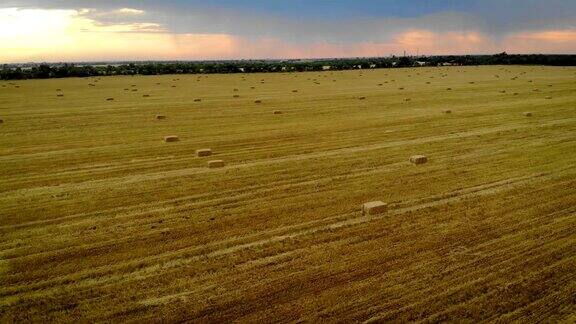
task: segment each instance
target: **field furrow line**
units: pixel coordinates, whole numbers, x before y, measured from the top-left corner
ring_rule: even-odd
[[[312,159],[332,157],[345,154],[349,154],[395,147],[413,145],[423,144],[454,139],[485,135],[498,132],[529,128],[538,128],[562,125],[574,122],[576,118],[569,118],[535,125],[524,125],[520,126],[508,125],[491,128],[420,138],[382,143],[313,153],[296,155],[262,160],[227,166],[219,169],[209,169],[200,167],[158,172],[95,180],[76,183],[64,183],[58,186],[38,187],[34,188],[20,189],[4,192],[4,196],[0,201],[13,199],[17,197],[28,196],[32,196],[50,192],[54,194],[64,192],[68,190],[82,190],[98,188],[107,188],[147,181],[155,181],[169,178],[189,176],[193,175],[211,173],[220,173],[233,170],[290,162],[303,161]]]
[[[123,218],[141,215],[141,210],[147,209],[146,213],[151,214],[168,211],[180,208],[189,208],[201,204],[203,199],[211,199],[214,203],[227,200],[236,197],[249,197],[250,193],[256,195],[286,189],[315,184],[328,183],[332,181],[343,179],[352,179],[364,176],[384,173],[394,171],[403,166],[408,166],[408,162],[404,161],[387,164],[377,167],[357,169],[340,174],[321,177],[314,176],[302,177],[294,177],[284,180],[279,180],[262,185],[255,185],[237,189],[199,194],[157,201],[150,203],[144,203],[113,208],[96,212],[74,214],[56,218],[26,222],[12,225],[4,225],[0,226],[0,230],[7,230],[49,224],[60,223],[69,220],[87,218],[102,217],[105,215],[112,215],[116,218]],[[458,159],[464,161],[468,158],[476,158],[494,154],[494,151],[490,150],[481,153],[480,155],[476,152],[459,156]],[[440,158],[436,160],[441,163],[450,158]],[[197,202],[186,204],[181,203],[192,200]],[[178,206],[169,206],[169,205],[178,203]],[[80,224],[79,222],[66,225]]]
[[[395,316],[412,308],[426,304],[436,299],[449,296],[470,288],[477,286],[499,276],[500,274],[514,269],[519,268],[528,263],[539,260],[544,261],[545,257],[554,252],[563,251],[569,254],[574,246],[574,239],[559,246],[557,240],[555,240],[531,250],[531,256],[521,255],[512,256],[508,255],[501,256],[503,260],[491,265],[472,272],[467,275],[459,277],[449,282],[444,281],[442,285],[432,287],[426,290],[405,297],[400,300],[395,300],[394,304],[413,299],[417,296],[425,295],[427,297],[423,299],[419,299],[415,302],[399,308],[394,308],[391,304],[379,306],[379,308],[384,308],[388,307],[390,310],[379,313],[364,321],[364,323],[372,323],[391,319]],[[570,258],[564,258],[546,266],[549,267],[559,264],[574,262]],[[481,278],[478,274],[487,274]],[[547,249],[554,246],[553,250]],[[458,285],[459,282],[463,284]]]
[[[119,281],[127,275],[114,273],[123,269],[132,269],[139,264],[148,264],[153,263],[129,274],[133,278],[143,278],[166,270],[184,265],[202,258],[220,256],[237,252],[246,249],[283,241],[289,239],[313,234],[322,231],[340,228],[369,222],[403,214],[404,213],[437,206],[483,195],[488,195],[512,189],[520,185],[530,183],[532,179],[527,180],[503,184],[498,190],[493,187],[476,191],[470,191],[458,196],[451,197],[393,210],[383,215],[361,216],[345,219],[352,215],[357,215],[357,212],[322,219],[320,220],[277,228],[273,230],[259,233],[245,237],[237,237],[204,245],[173,251],[115,265],[91,269],[85,272],[54,278],[44,281],[17,287],[10,287],[6,289],[0,289],[0,295],[14,295],[27,290],[49,289],[56,286],[73,282],[75,286],[82,286],[83,281],[89,285]],[[534,179],[549,179],[553,177],[538,176]],[[325,222],[327,224],[317,225],[316,224]],[[268,235],[272,237],[259,238]]]
[[[200,208],[210,206],[213,204],[221,204],[231,200],[234,201],[238,199],[251,199],[252,202],[257,201],[254,197],[260,197],[259,200],[267,200],[265,195],[277,190],[283,190],[312,184],[327,183],[338,179],[358,177],[375,174],[384,171],[393,171],[395,167],[405,164],[405,162],[400,162],[382,168],[363,171],[357,173],[335,176],[279,186],[269,189],[257,190],[231,197],[223,197],[210,200],[202,200],[195,203],[183,205],[158,208],[153,208],[153,206],[145,206],[146,212],[138,211],[125,214],[120,216],[116,215],[115,218],[141,219],[144,215],[150,216],[156,213],[161,213],[170,211],[181,208],[189,208],[193,207]],[[456,190],[450,193],[437,195],[405,202],[393,203],[394,208],[405,207],[419,204],[425,202],[431,202],[443,199],[454,197],[479,191],[485,191],[492,188],[496,189],[501,186],[511,184],[522,181],[526,181],[547,175],[543,173],[538,173],[532,175],[506,179],[504,180],[477,186]],[[91,248],[103,247],[112,244],[116,245],[125,242],[130,242],[132,239],[161,232],[163,230],[151,230],[144,232],[140,231],[136,234],[131,236],[124,236],[120,239],[112,239],[95,243],[78,245],[34,253],[8,258],[12,260],[32,258],[44,255],[48,255],[58,252],[67,251],[71,252]],[[45,239],[53,235],[61,235],[60,232],[47,235],[34,234],[35,239]],[[79,226],[86,225],[81,221],[71,223],[67,223],[65,227],[72,226]],[[90,217],[89,224],[93,224],[93,219]],[[145,221],[150,221],[147,217]]]

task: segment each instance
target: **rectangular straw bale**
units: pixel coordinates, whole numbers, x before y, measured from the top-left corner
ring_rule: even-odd
[[[428,162],[428,160],[426,156],[422,155],[413,155],[415,156],[411,156],[409,160],[410,160],[411,163],[416,164],[424,164]]]
[[[208,162],[208,167],[211,168],[221,168],[225,166],[225,162],[222,160],[213,160]]]
[[[374,215],[386,213],[388,205],[385,203],[381,201],[371,201],[373,202],[368,202],[363,204],[362,207],[362,213],[365,215]]]
[[[212,154],[212,150],[210,149],[198,149],[197,151],[196,149],[196,154],[198,157],[202,157],[211,156]]]
[[[172,136],[168,136],[164,137],[164,141],[167,143],[171,142],[175,142],[179,141],[179,137],[174,135],[170,135]]]

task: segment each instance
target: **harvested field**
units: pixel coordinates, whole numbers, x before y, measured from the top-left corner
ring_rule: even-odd
[[[576,68],[542,67],[484,66],[371,70],[339,72],[329,76],[338,82],[313,83],[319,72],[213,75],[198,82],[198,75],[178,75],[178,89],[170,86],[174,76],[102,77],[96,87],[86,87],[87,79],[21,80],[22,88],[0,87],[0,115],[5,120],[0,129],[0,322],[156,322],[161,315],[165,321],[224,322],[364,322],[444,322],[571,322],[576,313]],[[225,164],[212,168],[196,151],[210,147]],[[412,166],[408,157],[421,153],[431,158],[426,164]],[[380,209],[363,213],[363,203],[381,201]],[[252,89],[236,99],[231,96],[231,88]],[[162,141],[170,134],[177,134],[181,142],[168,144]],[[123,90],[137,87],[151,99]],[[64,89],[66,97],[55,97],[53,89]],[[446,117],[447,106],[456,113]],[[115,98],[113,105],[102,98]],[[435,77],[433,84],[422,82]]]

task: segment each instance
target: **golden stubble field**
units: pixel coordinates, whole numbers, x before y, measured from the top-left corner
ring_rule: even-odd
[[[0,240],[0,321],[146,321],[275,322],[298,321],[513,321],[576,321],[576,68],[495,66],[404,69],[286,74],[142,76],[0,82]],[[362,216],[361,204],[375,199],[389,203],[388,214]],[[407,161],[415,154],[427,155],[429,163],[416,166]],[[225,168],[208,169],[208,160],[225,160]],[[196,149],[212,148],[212,157],[195,157]],[[178,142],[164,143],[164,136],[178,135]]]

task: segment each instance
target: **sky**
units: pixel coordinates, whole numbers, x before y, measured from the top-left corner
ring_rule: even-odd
[[[355,57],[401,55],[405,52],[411,55],[471,54],[516,53],[545,53],[576,54],[576,0],[288,0],[167,0],[163,1],[141,0],[0,0],[0,63],[30,62],[63,62],[131,60],[175,60]]]

